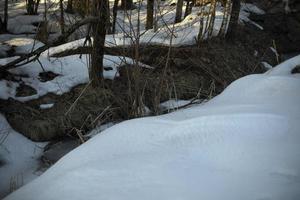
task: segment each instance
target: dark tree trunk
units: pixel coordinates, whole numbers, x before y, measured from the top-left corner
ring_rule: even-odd
[[[113,11],[113,20],[112,29],[112,33],[115,33],[116,26],[117,16],[117,12],[118,8],[119,0],[114,0]]]
[[[27,14],[30,15],[36,15],[38,12],[38,8],[40,1],[41,0],[26,0],[26,6]]]
[[[103,83],[103,66],[104,50],[105,38],[108,25],[109,15],[109,4],[108,0],[93,0],[92,12],[92,16],[99,17],[99,20],[91,25],[92,30],[91,28],[93,39],[93,47],[91,55],[90,78],[94,87],[98,87],[102,85]]]
[[[187,2],[185,13],[184,18],[188,16],[188,15],[192,13],[192,9],[195,4],[195,0],[189,0],[185,1]]]
[[[0,16],[0,32],[7,32],[8,12],[8,0],[5,0],[4,5],[4,15],[3,22],[1,18]]]
[[[175,23],[181,22],[182,20],[182,14],[183,0],[178,0],[177,3],[176,10]]]
[[[66,12],[72,14],[74,13],[73,6],[73,0],[68,0],[67,3],[67,5]]]
[[[60,2],[60,19],[61,33],[64,34],[65,30],[65,26],[64,15],[63,0],[60,0],[59,4]]]
[[[133,3],[133,1],[131,0],[121,0],[121,6],[122,8],[127,10],[128,9],[133,9],[134,8]]]
[[[154,28],[153,27],[153,22],[154,6],[154,0],[147,0],[147,17],[146,26],[146,30]]]
[[[237,29],[239,18],[240,9],[241,5],[241,0],[233,0],[232,3],[231,15],[226,36],[227,39],[233,39],[235,37]]]

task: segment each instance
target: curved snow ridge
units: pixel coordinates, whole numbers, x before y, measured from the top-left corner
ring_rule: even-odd
[[[197,200],[201,199],[210,200],[259,200],[263,199],[276,200],[297,200],[300,196],[300,122],[300,95],[299,91],[300,79],[284,72],[279,72],[280,76],[267,74],[247,76],[232,83],[223,93],[204,104],[162,116],[136,119],[124,122],[107,129],[65,156],[41,176],[10,195],[5,199],[39,200],[65,199],[144,200],[162,199],[183,200]],[[288,65],[297,63],[297,59],[293,59]],[[285,68],[285,64],[278,67]]]
[[[256,114],[250,115],[232,115],[201,117],[176,123],[165,120],[155,120],[149,118],[133,120],[114,126],[73,151],[63,158],[39,178],[10,195],[7,199],[108,199],[165,199],[197,199],[202,198],[211,200],[218,199],[259,199],[266,195],[279,200],[286,194],[299,194],[296,189],[300,184],[299,179],[299,159],[295,156],[300,154],[290,150],[295,150],[300,138],[295,130],[299,130],[299,125],[294,126],[299,119],[288,119],[273,115]],[[288,183],[289,188],[281,189]],[[293,200],[286,195],[287,200]],[[34,195],[33,191],[40,191]]]
[[[287,60],[273,68],[265,73],[265,74],[270,75],[290,75],[293,69],[298,66],[300,65],[300,55],[299,55]]]

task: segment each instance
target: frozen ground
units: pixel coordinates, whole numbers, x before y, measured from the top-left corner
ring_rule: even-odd
[[[234,82],[220,95],[203,104],[162,116],[143,118],[127,121],[116,125],[104,131],[68,154],[42,175],[33,181],[8,196],[5,200],[76,199],[126,199],[130,200],[139,199],[180,199],[231,200],[235,199],[252,200],[297,200],[300,196],[300,123],[300,95],[299,91],[300,81],[300,74],[291,74],[292,69],[300,63],[300,55],[275,67],[264,74],[246,76]]]

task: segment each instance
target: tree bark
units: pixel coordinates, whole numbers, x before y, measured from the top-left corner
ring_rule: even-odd
[[[240,9],[241,5],[241,0],[232,0],[232,4],[231,15],[229,22],[228,29],[226,34],[226,38],[230,40],[234,38],[236,34],[239,18]]]
[[[181,22],[182,20],[182,14],[183,0],[178,0],[177,3],[176,10],[175,23]]]
[[[38,12],[38,8],[40,1],[41,0],[26,0],[26,6],[27,14],[30,15],[36,15]]]
[[[133,3],[133,1],[131,0],[121,0],[121,7],[124,9],[128,10],[129,9],[133,9],[134,8]]]
[[[1,17],[0,20],[0,32],[7,32],[8,16],[8,0],[5,0],[4,5],[4,17],[2,22]]]
[[[60,0],[59,4],[60,2],[60,19],[61,33],[64,34],[65,30],[65,26],[64,15],[63,0]]]
[[[186,1],[187,3],[184,17],[186,17],[190,14],[191,14],[193,6],[194,6],[195,2],[195,0],[188,0]]]
[[[66,12],[72,14],[74,13],[73,6],[73,0],[68,0],[67,3],[67,5]]]
[[[105,38],[108,25],[107,22],[108,22],[109,14],[109,4],[108,0],[93,0],[92,14],[94,17],[98,17],[99,21],[92,23],[91,28],[93,39],[93,47],[91,55],[91,59],[90,64],[91,62],[90,71],[90,79],[92,82],[92,86],[97,87],[101,86],[103,83],[103,66],[104,50]]]
[[[119,1],[120,0],[114,0],[113,11],[113,16],[112,31],[113,35],[114,34],[116,29],[117,14],[118,7]]]
[[[146,30],[154,28],[153,27],[153,22],[154,6],[154,0],[147,0],[147,17],[146,26]]]

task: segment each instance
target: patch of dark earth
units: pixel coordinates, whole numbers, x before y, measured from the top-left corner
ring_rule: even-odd
[[[260,63],[264,60],[273,66],[277,64],[276,57],[270,49],[272,40],[267,33],[245,26],[240,28],[235,42],[229,42],[216,38],[203,42],[198,46],[188,46],[172,48],[167,62],[169,47],[151,46],[140,49],[140,61],[154,67],[154,69],[141,68],[133,66],[120,67],[120,76],[113,81],[105,79],[105,87],[96,89],[86,84],[76,86],[69,92],[62,95],[48,94],[38,99],[23,103],[12,99],[6,100],[0,100],[0,112],[4,114],[12,127],[34,141],[64,141],[66,138],[83,142],[83,137],[98,125],[110,122],[117,122],[138,117],[136,102],[141,102],[153,112],[149,115],[162,114],[158,107],[158,103],[171,99],[209,99],[222,92],[230,83],[239,78],[250,74],[261,73],[266,71]],[[55,105],[48,109],[41,109],[39,105],[53,103]],[[134,50],[126,48],[125,55],[133,57]]]

